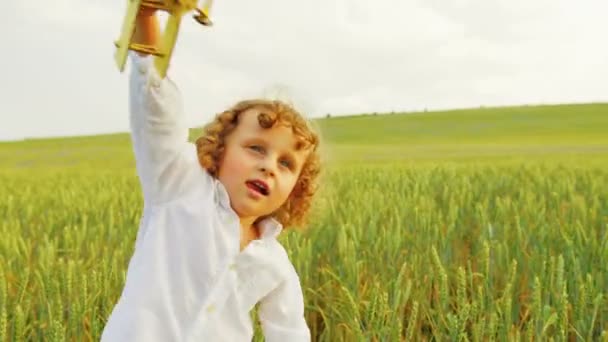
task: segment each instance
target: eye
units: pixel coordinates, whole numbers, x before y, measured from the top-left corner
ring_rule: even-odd
[[[281,165],[287,168],[291,169],[292,165],[291,161],[287,159],[282,159],[280,162]]]
[[[264,148],[262,146],[258,145],[250,145],[249,148],[250,149],[256,152],[260,153],[264,153]]]

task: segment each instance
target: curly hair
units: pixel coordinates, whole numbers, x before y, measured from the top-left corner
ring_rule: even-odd
[[[313,197],[318,189],[318,177],[321,167],[320,157],[318,149],[319,143],[319,135],[302,115],[291,106],[283,102],[275,100],[268,100],[257,99],[242,101],[225,111],[218,114],[213,121],[204,126],[202,135],[196,141],[199,164],[211,175],[217,179],[225,145],[226,138],[234,131],[238,124],[240,115],[247,110],[254,109],[259,109],[258,120],[261,127],[267,129],[271,128],[278,123],[290,126],[298,141],[297,149],[310,149],[308,156],[302,167],[299,177],[292,191],[286,201],[274,212],[269,215],[258,218],[256,223],[271,215],[286,228],[296,226],[304,226],[311,207]]]

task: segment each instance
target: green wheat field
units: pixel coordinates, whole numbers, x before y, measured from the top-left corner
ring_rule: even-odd
[[[506,107],[421,113],[401,113],[324,118],[316,121],[323,134],[327,164],[312,219],[307,229],[285,233],[281,238],[300,276],[305,296],[306,317],[315,341],[608,341],[608,104]],[[128,134],[0,142],[0,341],[97,341],[122,288],[143,205]],[[263,340],[258,325],[255,340]],[[193,139],[200,130],[192,130]]]

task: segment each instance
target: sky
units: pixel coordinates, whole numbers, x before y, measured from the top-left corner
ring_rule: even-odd
[[[188,16],[183,21],[169,74],[181,90],[188,122],[191,127],[202,126],[218,113],[240,100],[253,97],[276,98],[289,101],[309,117],[377,112],[392,112],[529,104],[608,102],[608,45],[605,40],[608,35],[608,0],[311,0],[305,1],[283,0],[215,0],[211,15],[215,25],[210,28],[201,26]],[[125,0],[50,0],[41,5],[35,1],[8,1],[0,14],[0,38],[2,42],[0,88],[0,141],[28,138],[101,134],[128,131],[127,88],[130,63],[122,74],[114,64],[114,41],[118,38],[126,8]]]

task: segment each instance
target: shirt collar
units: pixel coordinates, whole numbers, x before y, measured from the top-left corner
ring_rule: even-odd
[[[267,217],[259,222],[258,226],[260,230],[260,234],[262,238],[268,238],[266,237],[274,238],[278,237],[283,228],[282,224],[273,217]],[[224,209],[229,211],[234,212],[230,204],[230,199],[227,191],[224,186],[220,181],[216,179],[215,181],[216,185],[216,200],[220,205]]]
[[[283,228],[282,224],[278,221],[272,217],[268,217],[258,222],[258,226],[260,230],[260,234],[262,238],[270,237],[271,238],[277,238]]]
[[[230,203],[229,195],[228,195],[227,191],[223,185],[219,180],[215,179],[216,191],[216,200],[224,209],[228,210],[232,210]]]

